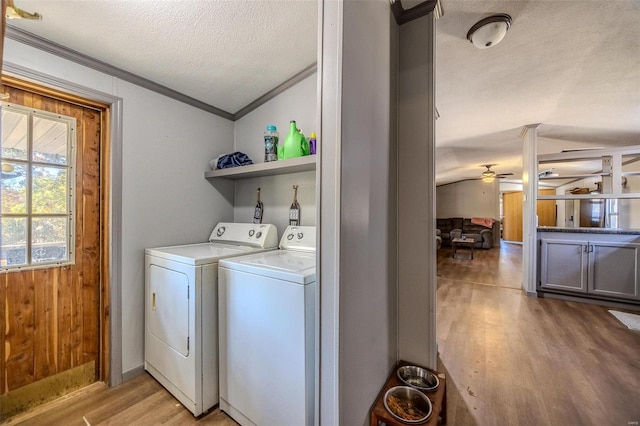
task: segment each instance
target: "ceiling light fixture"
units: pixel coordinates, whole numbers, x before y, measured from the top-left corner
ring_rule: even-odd
[[[499,43],[505,36],[511,25],[512,20],[510,16],[506,14],[496,14],[483,19],[479,21],[471,27],[467,34],[467,38],[476,48],[485,49],[491,47]]]
[[[30,13],[23,10],[15,6],[14,0],[8,0],[5,13],[5,17],[8,19],[23,19],[36,20],[43,19],[41,15],[37,13]]]
[[[487,183],[491,183],[495,180],[495,176],[483,176],[482,178],[482,182]]]

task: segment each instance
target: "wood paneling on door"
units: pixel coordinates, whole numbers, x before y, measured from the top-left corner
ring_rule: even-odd
[[[503,225],[503,240],[510,241],[522,242],[522,192],[503,193],[503,210],[504,214]],[[538,226],[556,226],[556,204],[555,200],[539,200],[537,204]],[[540,189],[538,195],[555,195],[555,189]]]
[[[515,192],[511,193],[503,193],[503,211],[504,215],[503,222],[503,239],[506,241],[511,241],[522,242],[522,192]]]
[[[556,226],[556,200],[537,200],[537,206],[538,226]],[[539,195],[556,195],[556,189],[539,189]]]
[[[101,126],[104,112],[55,99],[31,93],[3,84],[0,90],[11,94],[8,102],[73,117],[77,119],[76,132],[77,139],[75,176],[76,182],[76,195],[75,264],[48,268],[6,272],[0,275],[0,389],[3,394],[50,376],[90,362],[96,362],[95,379],[99,379],[100,357],[100,346],[101,244],[101,204],[100,181]]]

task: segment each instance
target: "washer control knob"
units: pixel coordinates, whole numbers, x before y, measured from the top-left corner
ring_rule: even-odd
[[[226,229],[223,225],[222,227],[218,228],[217,232],[217,236],[219,237],[223,235]]]
[[[299,240],[303,238],[303,233],[301,232],[300,231],[297,235],[297,237]]]
[[[293,239],[294,238],[294,234],[292,233],[291,233],[287,235],[287,238],[289,241]]]
[[[262,236],[262,232],[260,231],[259,230],[256,234],[256,238],[258,238],[258,239]]]
[[[254,231],[253,229],[249,231],[249,237],[252,237],[255,233],[255,229]]]

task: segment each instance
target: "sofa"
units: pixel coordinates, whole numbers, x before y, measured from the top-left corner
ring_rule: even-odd
[[[455,238],[459,238],[463,237],[475,239],[474,248],[490,249],[495,245],[499,244],[499,232],[500,226],[499,221],[494,221],[493,226],[490,228],[483,225],[473,224],[470,218],[437,218],[437,227],[440,231],[443,246],[451,246],[451,240]]]

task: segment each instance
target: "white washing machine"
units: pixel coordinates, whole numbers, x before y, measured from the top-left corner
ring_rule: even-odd
[[[218,326],[217,322],[218,262],[222,258],[276,249],[278,241],[276,226],[265,224],[220,223],[214,228],[208,243],[145,249],[145,369],[197,417],[218,403]]]
[[[280,250],[221,260],[219,268],[220,408],[242,425],[313,425],[315,421],[315,373],[317,308],[316,261],[316,227],[303,226],[297,227],[289,226],[281,238]]]

